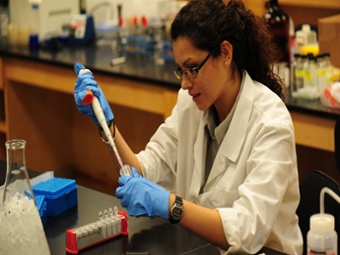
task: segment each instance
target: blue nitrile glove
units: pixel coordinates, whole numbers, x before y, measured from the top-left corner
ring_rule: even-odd
[[[118,182],[122,185],[116,189],[116,194],[117,198],[121,199],[121,206],[126,207],[129,215],[138,217],[139,216],[148,216],[152,218],[159,216],[169,220],[168,208],[169,202],[170,192],[158,185],[141,176],[136,169],[132,166],[132,177],[128,176],[119,176]]]
[[[90,116],[97,126],[100,127],[100,125],[98,121],[92,108],[91,104],[85,105],[82,101],[86,95],[86,91],[88,90],[92,91],[93,95],[97,97],[101,107],[104,113],[107,123],[113,120],[114,116],[112,112],[108,102],[104,94],[98,85],[90,71],[85,73],[79,74],[80,69],[86,69],[82,63],[78,62],[74,65],[74,69],[78,77],[75,84],[74,92],[74,96],[76,104],[80,113]]]

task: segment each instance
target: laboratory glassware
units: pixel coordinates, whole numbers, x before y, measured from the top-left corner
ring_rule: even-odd
[[[281,8],[277,0],[271,0],[266,2],[266,13],[264,14],[264,18],[267,24],[269,24],[271,33],[272,33],[274,42],[278,49],[282,54],[280,61],[286,63],[287,67],[290,67],[290,48],[289,21],[289,17]]]
[[[6,178],[4,185],[0,209],[0,238],[1,242],[0,249],[0,254],[13,255],[19,254],[36,255],[49,255],[50,252],[37,206],[36,205],[26,166],[25,155],[26,140],[14,139],[6,142],[7,169]]]

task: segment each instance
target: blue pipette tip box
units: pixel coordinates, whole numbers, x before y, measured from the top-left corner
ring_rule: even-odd
[[[39,211],[39,213],[43,226],[45,225],[47,217],[46,211],[46,207],[47,203],[45,200],[45,197],[41,195],[34,196],[35,198],[36,204]]]
[[[75,206],[78,204],[78,199],[77,188],[75,180],[72,179],[60,178],[55,177],[45,181],[38,183],[32,187],[35,196],[42,195],[47,203],[46,210],[46,216],[57,216]]]

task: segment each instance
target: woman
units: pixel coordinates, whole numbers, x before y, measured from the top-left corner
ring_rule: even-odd
[[[186,228],[220,248],[221,254],[236,253],[257,253],[264,245],[289,254],[302,254],[302,238],[295,212],[299,202],[299,186],[293,125],[290,115],[283,102],[283,84],[273,72],[273,64],[278,58],[269,33],[262,19],[253,15],[251,11],[245,9],[243,2],[231,0],[227,5],[220,0],[192,0],[176,15],[171,28],[174,54],[178,68],[174,73],[181,81],[181,88],[178,94],[178,101],[169,118],[161,125],[143,151],[137,154],[133,153],[123,139],[118,130],[111,129],[115,134],[116,144],[124,163],[132,166],[133,176],[120,176],[116,194],[130,215],[136,216],[163,217]],[[99,98],[109,124],[114,117],[103,94],[90,73],[78,76],[75,91],[75,98],[80,112],[94,117],[93,112],[81,103],[85,89],[91,89]]]

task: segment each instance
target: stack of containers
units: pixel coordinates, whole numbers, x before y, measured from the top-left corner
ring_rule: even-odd
[[[47,216],[55,217],[70,209],[78,204],[78,200],[77,187],[75,180],[71,179],[53,177],[49,172],[46,172],[45,175],[43,174],[31,180],[32,188],[36,202],[40,215],[43,225],[46,223]]]
[[[333,83],[333,66],[329,59],[330,53],[319,54],[315,56],[311,53],[304,55],[295,52],[294,56],[294,60],[291,66],[291,84],[290,88],[292,97],[304,99],[309,100],[315,100],[319,98],[325,88],[326,87]]]
[[[41,182],[33,186],[32,187],[35,196],[43,196],[46,202],[46,216],[57,216],[75,206],[78,204],[77,187],[75,181],[71,179],[59,178],[54,177],[46,181]]]

